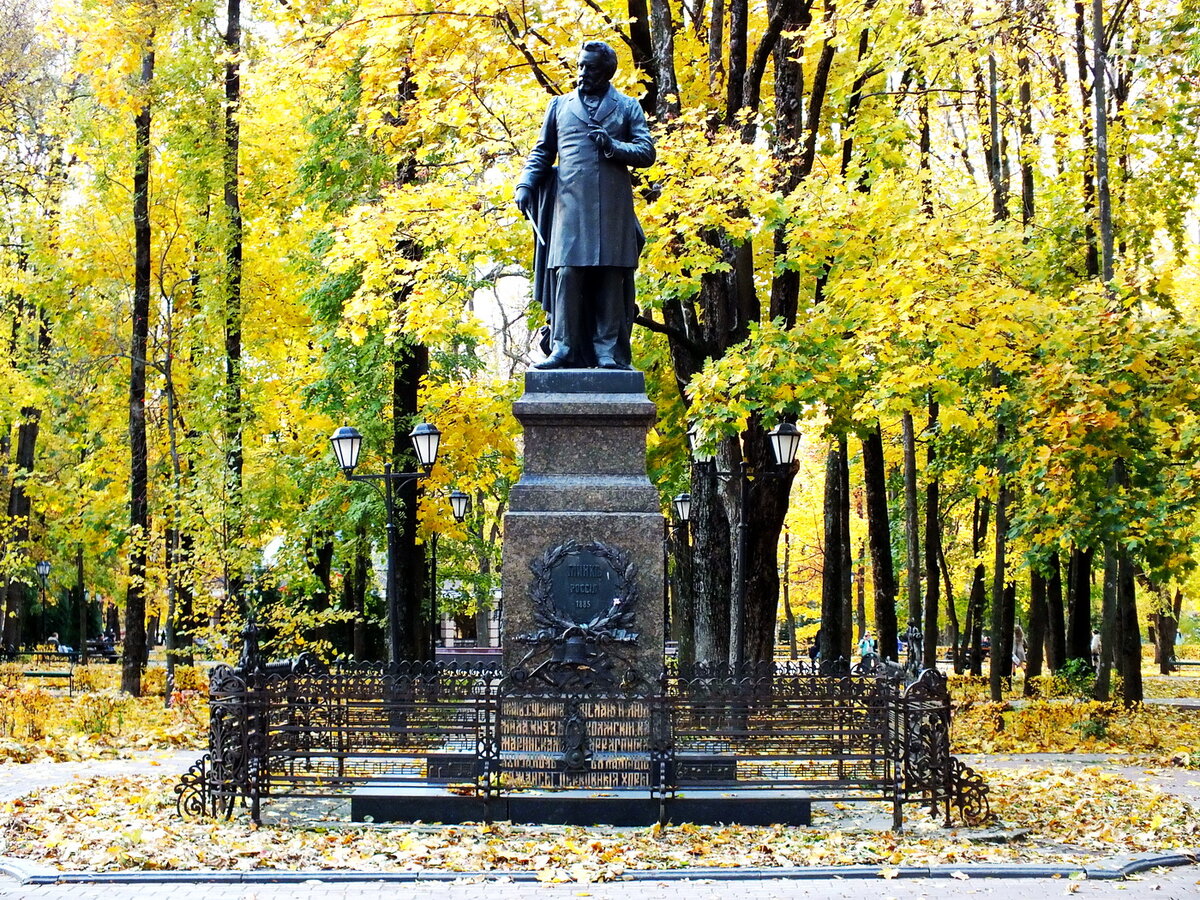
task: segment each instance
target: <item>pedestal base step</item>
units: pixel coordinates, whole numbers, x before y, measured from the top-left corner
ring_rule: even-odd
[[[645,791],[621,790],[566,790],[549,792],[529,791],[494,797],[490,803],[491,820],[519,824],[649,826],[659,821],[660,803]],[[811,798],[797,790],[714,791],[692,790],[665,801],[667,820],[671,823],[769,825],[811,826]],[[457,795],[437,786],[370,785],[358,789],[351,797],[351,819],[356,822],[431,822],[453,824],[486,821],[489,810],[481,797]]]

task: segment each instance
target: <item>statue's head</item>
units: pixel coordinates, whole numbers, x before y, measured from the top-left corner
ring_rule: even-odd
[[[599,95],[605,93],[611,80],[617,69],[617,60],[616,53],[610,45],[602,41],[587,41],[582,45],[578,68],[578,86],[581,93],[592,95]]]

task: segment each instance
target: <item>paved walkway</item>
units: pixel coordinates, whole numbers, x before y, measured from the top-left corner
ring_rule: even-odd
[[[1067,896],[1132,900],[1193,900],[1200,895],[1200,871],[1193,865],[1151,872],[1131,880],[1108,881],[1031,878],[1013,878],[961,877],[880,880],[823,876],[817,879],[783,879],[747,872],[748,877],[735,882],[698,879],[665,881],[660,879],[585,885],[549,885],[500,879],[399,883],[382,881],[348,882],[315,879],[300,883],[260,883],[246,884],[145,882],[126,884],[81,884],[25,885],[0,876],[0,898],[19,900],[188,900],[371,900],[400,897],[406,900],[571,900],[582,897],[600,900],[743,900],[925,900],[929,898],[974,898],[978,900],[1044,900]]]

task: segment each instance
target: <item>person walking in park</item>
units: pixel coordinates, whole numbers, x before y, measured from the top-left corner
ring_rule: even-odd
[[[647,167],[655,161],[655,150],[641,105],[610,85],[618,65],[614,49],[602,41],[585,41],[579,58],[577,90],[554,98],[547,109],[543,127],[516,185],[516,205],[535,228],[534,294],[549,314],[549,355],[536,369],[575,368],[631,369],[630,334],[635,313],[634,275],[645,238],[634,212],[630,167]]]
[[[877,656],[877,650],[876,643],[869,631],[864,633],[858,644],[859,656],[864,659],[870,656]]]

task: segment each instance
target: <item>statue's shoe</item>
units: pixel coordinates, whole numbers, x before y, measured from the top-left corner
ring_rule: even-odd
[[[534,364],[533,368],[541,370],[545,370],[561,368],[566,368],[570,365],[567,353],[554,353],[546,359],[539,363]]]

